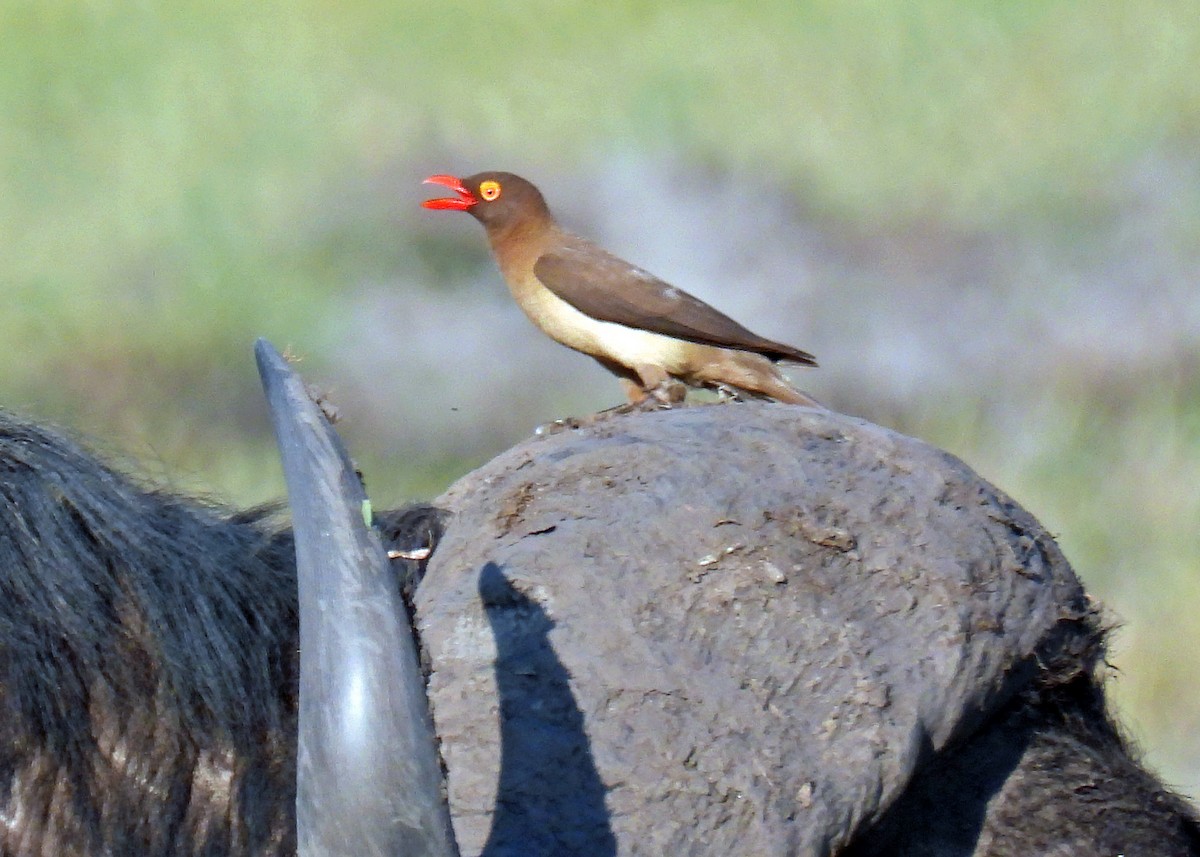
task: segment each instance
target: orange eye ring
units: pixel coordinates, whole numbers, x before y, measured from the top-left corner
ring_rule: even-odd
[[[482,199],[486,201],[493,201],[499,197],[501,193],[501,185],[497,182],[493,180],[486,180],[480,184],[479,193]]]

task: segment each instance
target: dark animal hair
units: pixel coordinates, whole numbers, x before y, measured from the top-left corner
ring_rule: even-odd
[[[296,597],[291,536],[263,509],[240,513],[146,488],[106,466],[64,436],[0,413],[0,784],[0,843],[5,854],[51,853],[289,853],[295,850],[293,822],[296,659]]]
[[[979,857],[1032,854],[1113,855],[1145,852],[1168,857],[1200,854],[1200,823],[1191,804],[1165,786],[1142,763],[1138,749],[1113,718],[1105,697],[1102,665],[1108,631],[1095,612],[1084,619],[1081,635],[1052,662],[1042,664],[1036,681],[991,716],[969,739],[930,760],[882,819],[848,849],[843,857],[872,857],[901,854],[928,857]]]

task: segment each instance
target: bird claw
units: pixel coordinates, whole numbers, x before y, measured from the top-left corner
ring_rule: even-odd
[[[669,379],[650,388],[634,389],[642,394],[639,399],[605,409],[585,417],[566,417],[537,427],[534,431],[535,436],[544,437],[568,430],[576,430],[590,426],[613,417],[634,413],[653,412],[661,410],[668,410],[684,405],[689,388],[684,384],[673,379]]]
[[[686,398],[688,390],[686,385],[673,379],[669,379],[645,391],[646,395],[638,404],[644,404],[648,402],[658,403],[654,409],[661,407],[668,408],[683,403]]]
[[[566,417],[535,427],[534,434],[538,437],[550,436],[563,431],[580,429],[591,426],[613,417],[629,414],[669,410],[682,405],[686,396],[687,388],[677,382],[669,382],[649,390],[639,400],[625,403],[605,409],[586,417]]]
[[[715,388],[720,402],[741,402],[745,400],[743,393],[738,390],[723,383],[717,383]]]

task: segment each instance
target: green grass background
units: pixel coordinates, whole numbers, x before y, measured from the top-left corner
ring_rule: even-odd
[[[1154,767],[1191,794],[1200,793],[1200,296],[1200,20],[1193,0],[960,2],[443,2],[6,2],[0,7],[0,405],[73,427],[160,482],[249,504],[283,494],[248,348],[261,334],[306,356],[301,369],[336,392],[345,369],[371,376],[372,353],[347,351],[346,305],[377,289],[481,301],[461,286],[487,265],[478,234],[421,220],[419,180],[428,173],[502,166],[577,188],[586,209],[588,183],[611,180],[613,159],[663,166],[694,206],[711,177],[745,178],[799,208],[806,223],[855,247],[897,246],[906,236],[968,238],[1010,248],[1053,246],[1059,265],[1019,267],[1031,287],[997,303],[1007,314],[1038,319],[1042,341],[1069,340],[1072,308],[1088,300],[1087,273],[1125,224],[1143,224],[1144,248],[1128,255],[1130,282],[1151,270],[1159,316],[1131,301],[1129,342],[1118,325],[1095,364],[1066,349],[1025,390],[1002,390],[1004,352],[990,381],[889,397],[811,385],[827,401],[954,451],[1032,510],[1053,530],[1090,588],[1124,624],[1113,650],[1116,701]],[[545,391],[521,432],[507,415],[525,404],[471,393],[450,404],[435,390],[407,389],[394,409],[423,416],[420,439],[406,438],[406,420],[347,413],[346,431],[381,506],[434,495],[463,472],[520,439],[537,420],[612,401],[609,380],[582,374],[595,393]],[[855,353],[838,353],[838,330],[822,330],[824,364],[852,366]],[[469,444],[438,445],[439,424],[472,424]],[[373,397],[399,399],[400,381],[380,371]],[[888,276],[856,285],[887,297]],[[412,321],[396,313],[397,338],[410,337]],[[853,301],[842,326],[854,328]]]

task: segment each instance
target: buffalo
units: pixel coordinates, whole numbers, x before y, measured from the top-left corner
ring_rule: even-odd
[[[258,349],[288,478],[294,529],[273,509],[235,510],[165,492],[111,466],[62,432],[0,412],[0,851],[13,857],[50,854],[245,855],[364,853],[527,855],[797,854],[802,855],[1200,854],[1200,826],[1193,808],[1147,770],[1106,709],[1103,620],[1053,540],[1033,517],[958,460],[922,443],[849,416],[770,403],[732,403],[618,415],[541,433],[466,476],[430,505],[374,512],[333,434],[271,348]],[[323,589],[346,563],[347,589]],[[332,644],[309,636],[328,621]]]

